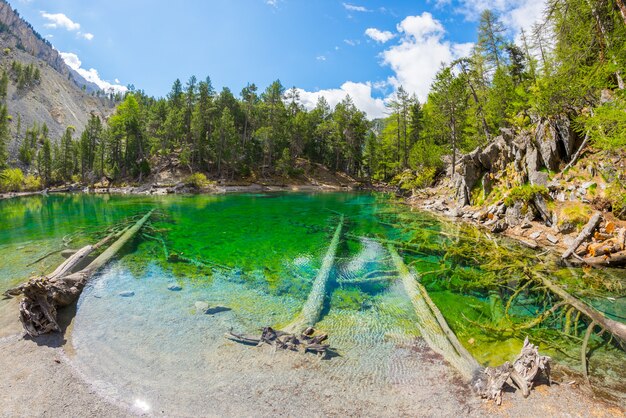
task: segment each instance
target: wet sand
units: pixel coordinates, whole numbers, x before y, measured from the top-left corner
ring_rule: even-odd
[[[3,375],[0,381],[0,416],[37,416],[113,417],[134,416],[293,416],[306,414],[312,416],[426,416],[505,416],[516,417],[539,416],[625,416],[619,408],[588,397],[582,388],[567,384],[539,385],[526,400],[519,393],[507,392],[500,407],[476,398],[442,359],[425,346],[418,338],[411,346],[397,347],[396,355],[399,362],[410,360],[421,372],[418,376],[403,376],[390,372],[391,378],[386,385],[326,375],[317,358],[293,353],[275,353],[270,350],[224,343],[222,367],[211,370],[212,387],[202,396],[191,399],[184,411],[163,405],[157,411],[137,400],[134,404],[124,402],[107,392],[102,382],[88,382],[74,362],[71,346],[71,326],[65,335],[56,334],[32,340],[24,337],[15,318],[17,305],[12,301],[0,303],[1,330],[0,335],[0,369]],[[177,392],[176,382],[172,382],[168,396],[186,396]]]

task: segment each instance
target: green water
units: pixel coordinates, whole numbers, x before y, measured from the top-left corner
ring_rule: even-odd
[[[324,372],[334,376],[351,376],[363,385],[407,379],[420,373],[410,356],[397,364],[398,347],[410,347],[418,338],[414,311],[394,273],[384,243],[386,239],[407,244],[403,253],[406,263],[421,276],[432,297],[463,343],[483,364],[496,365],[514,358],[526,335],[564,365],[577,369],[581,326],[567,338],[559,333],[565,321],[563,315],[527,332],[495,333],[481,325],[504,327],[525,322],[544,310],[545,296],[526,294],[512,302],[506,319],[505,305],[514,282],[522,277],[521,268],[508,266],[509,258],[542,264],[565,283],[591,279],[614,287],[610,291],[596,287],[586,299],[617,319],[626,317],[622,272],[607,272],[593,278],[567,269],[557,269],[550,261],[507,241],[497,240],[459,223],[450,223],[401,205],[385,195],[361,193],[271,193],[203,196],[114,196],[68,195],[40,196],[0,201],[0,289],[7,288],[32,275],[51,270],[63,260],[57,252],[32,265],[28,264],[56,250],[92,243],[106,234],[106,228],[156,208],[155,215],[141,236],[91,281],[80,298],[72,338],[78,366],[91,380],[107,383],[108,391],[118,393],[120,385],[137,393],[153,393],[156,400],[173,381],[194,382],[206,378],[193,370],[217,368],[240,348],[224,345],[222,334],[229,329],[255,334],[261,326],[286,324],[297,314],[304,303],[341,214],[347,221],[329,286],[325,309],[318,328],[330,334],[330,342],[342,357],[328,361]],[[590,344],[595,353],[591,363],[607,383],[621,380],[624,353],[600,338]],[[195,304],[200,300],[229,310],[213,316],[200,315]],[[200,389],[184,382],[191,403]],[[167,289],[173,282],[183,287],[179,293]],[[192,263],[172,260],[170,254],[176,254]],[[120,297],[122,291],[134,291],[134,297]],[[354,283],[366,277],[381,280]]]

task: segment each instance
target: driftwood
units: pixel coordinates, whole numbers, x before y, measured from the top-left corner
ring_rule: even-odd
[[[503,365],[493,368],[487,367],[476,372],[472,384],[473,389],[482,397],[488,400],[494,400],[499,406],[502,401],[502,394],[505,384],[509,379],[521,390],[524,397],[528,396],[540,372],[544,372],[547,378],[549,385],[550,381],[550,357],[540,355],[538,351],[538,347],[530,343],[526,337],[520,354],[512,364],[506,361]]]
[[[596,212],[591,218],[569,248],[562,254],[561,259],[564,260],[570,257],[584,241],[590,237],[598,226],[602,220],[602,216],[600,212]]]
[[[294,334],[274,329],[270,327],[264,327],[260,338],[256,338],[233,333],[232,331],[224,335],[229,339],[243,344],[259,346],[266,344],[270,345],[277,349],[293,351],[304,353],[310,352],[318,354],[325,357],[329,349],[330,345],[322,343],[328,338],[328,334],[319,334],[315,335],[315,330],[311,327],[307,328],[299,334]]]
[[[574,259],[568,261],[569,264],[575,266],[583,266],[585,265],[597,267],[621,267],[626,266],[626,251],[619,251],[614,253],[593,257],[580,258]]]
[[[57,321],[57,308],[69,305],[76,300],[90,277],[116,255],[127,242],[131,240],[149,218],[153,211],[150,211],[132,226],[116,233],[111,234],[97,244],[84,247],[71,256],[64,262],[51,274],[32,278],[27,282],[7,292],[11,295],[23,294],[25,298],[20,302],[20,319],[27,333],[33,337],[53,331],[59,331],[60,327]],[[87,256],[114,239],[117,239],[108,248],[86,266],[77,272],[72,272],[83,263]]]

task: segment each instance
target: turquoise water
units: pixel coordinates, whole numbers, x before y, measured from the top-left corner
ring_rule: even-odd
[[[334,380],[349,396],[366,397],[377,391],[394,391],[394,396],[409,396],[402,388],[424,385],[424,370],[416,353],[420,343],[414,311],[393,270],[384,243],[391,239],[405,244],[404,260],[417,272],[460,339],[481,362],[494,365],[513,358],[525,335],[494,336],[474,323],[501,324],[506,292],[498,294],[484,282],[486,277],[505,275],[513,279],[521,274],[514,268],[492,269],[495,258],[478,251],[478,247],[509,249],[517,258],[533,260],[534,254],[509,242],[493,239],[464,226],[445,222],[398,204],[385,195],[362,193],[269,193],[198,196],[115,196],[67,195],[0,200],[0,288],[7,288],[34,274],[50,271],[63,260],[57,252],[29,266],[35,260],[61,248],[77,248],[105,236],[107,228],[156,208],[155,216],[135,241],[93,278],[81,296],[69,339],[73,348],[72,361],[78,371],[102,393],[139,409],[189,415],[201,413],[193,406],[201,398],[223,406],[215,414],[229,414],[228,406],[243,402],[232,393],[253,391],[251,382],[260,387],[296,386],[303,376],[315,384]],[[222,337],[227,330],[258,335],[260,326],[284,326],[296,316],[305,301],[341,214],[346,218],[345,232],[337,253],[324,310],[317,328],[327,333],[338,357],[322,361],[312,356],[288,355],[235,344]],[[550,327],[560,327],[555,321],[533,335],[545,351],[575,368],[576,345],[561,339]],[[618,379],[623,355],[598,342],[603,375]],[[540,299],[528,297],[510,308],[513,319],[521,321],[531,318],[542,308]],[[615,300],[603,306],[608,313],[623,315],[623,299],[618,292]],[[576,273],[554,269],[557,274],[574,280]],[[560,343],[565,350],[553,348]]]

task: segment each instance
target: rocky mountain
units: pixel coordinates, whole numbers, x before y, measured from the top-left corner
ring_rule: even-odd
[[[16,131],[18,117],[21,121],[22,137],[24,130],[36,123],[40,124],[47,123],[52,141],[58,139],[69,125],[74,126],[79,134],[82,131],[92,113],[104,119],[111,113],[114,105],[109,99],[102,97],[95,97],[90,93],[98,88],[66,65],[58,51],[40,35],[4,0],[0,0],[0,68],[9,74],[9,83],[6,101],[11,118],[15,138],[19,137]],[[25,88],[18,88],[17,80],[11,69],[14,61],[24,65],[32,65],[39,69],[41,80]],[[12,156],[19,145],[15,140],[9,147]]]

